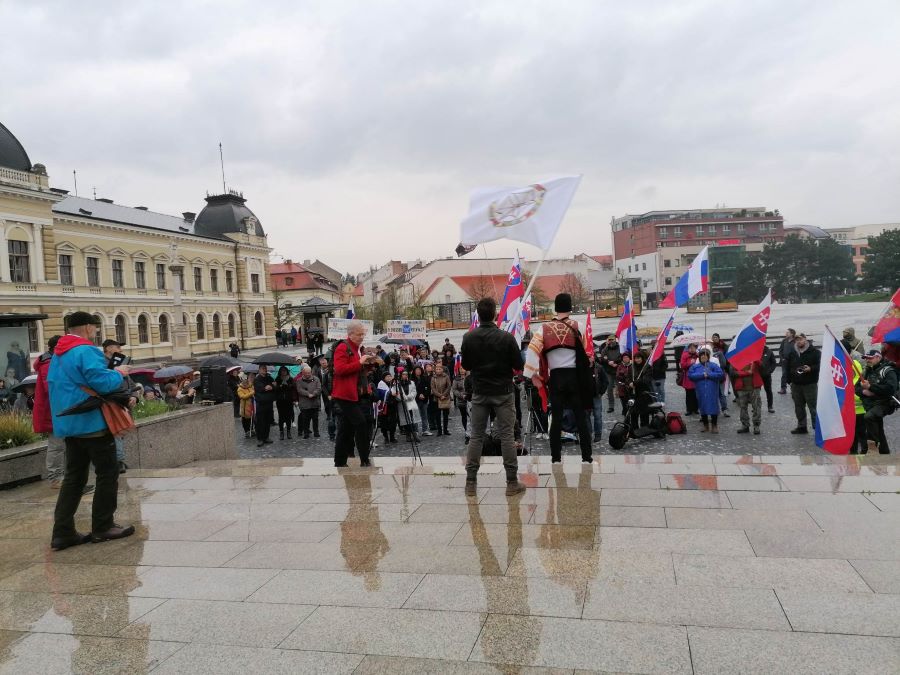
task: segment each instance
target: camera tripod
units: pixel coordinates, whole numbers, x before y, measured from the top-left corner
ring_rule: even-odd
[[[533,440],[536,428],[538,434],[546,434],[548,429],[544,428],[532,406],[532,399],[534,392],[533,387],[524,387],[525,391],[525,401],[528,411],[528,417],[524,426],[523,433],[525,438],[523,441],[523,447],[527,447],[527,451],[529,455],[533,454]]]
[[[393,395],[397,400],[398,405],[402,411],[402,419],[398,413],[398,423],[401,418],[404,422],[407,430],[407,441],[410,446],[414,462],[417,458],[421,466],[424,466],[420,451],[418,438],[412,416],[407,407],[407,403],[404,398],[404,394],[399,382],[396,379],[389,391],[389,395]]]

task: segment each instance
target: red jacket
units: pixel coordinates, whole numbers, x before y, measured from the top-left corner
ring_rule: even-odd
[[[359,376],[362,367],[360,361],[359,348],[348,340],[343,340],[334,348],[333,382],[331,395],[333,399],[349,401],[359,401]]]
[[[34,407],[32,412],[33,430],[37,433],[53,433],[52,419],[49,398],[49,391],[47,381],[47,373],[49,369],[51,357],[50,353],[45,353],[36,359],[33,365],[33,369],[37,375],[37,381],[35,386]]]
[[[734,369],[732,382],[733,386],[736,391],[744,389],[744,378],[752,376],[752,389],[758,389],[763,387],[763,381],[760,373],[761,365],[759,361],[754,361],[746,367],[740,370]]]

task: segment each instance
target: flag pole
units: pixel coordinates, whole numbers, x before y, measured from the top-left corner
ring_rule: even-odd
[[[548,252],[548,249],[542,249],[541,256],[535,269],[532,275],[523,297],[528,297],[532,290],[535,282],[539,273],[541,267]]]

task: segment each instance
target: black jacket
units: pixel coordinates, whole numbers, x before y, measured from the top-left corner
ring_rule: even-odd
[[[761,366],[761,375],[764,377],[770,376],[775,370],[777,366],[774,353],[767,345],[764,349],[760,362]]]
[[[796,348],[787,355],[787,378],[789,383],[800,385],[816,384],[818,380],[821,352],[810,344],[804,352],[799,352]],[[810,366],[810,371],[800,374],[796,371],[803,366]]]
[[[477,328],[469,332],[464,336],[461,348],[463,368],[470,372],[474,394],[486,396],[508,394],[513,392],[513,371],[521,371],[524,367],[524,363],[518,342],[510,333],[500,330],[494,322],[484,322]]]
[[[869,391],[876,395],[871,397],[862,395],[862,387],[858,381],[855,390],[867,410],[877,403],[889,402],[892,396],[896,395],[898,391],[898,377],[896,369],[882,357],[881,362],[876,366],[866,366],[860,380],[867,380],[869,384]]]
[[[605,369],[609,375],[615,375],[615,371],[618,364],[621,360],[621,349],[617,341],[611,344],[608,343],[604,344],[600,349],[599,353]],[[614,361],[616,365],[610,366],[606,363],[609,360]]]
[[[594,397],[602,397],[606,392],[609,386],[609,377],[600,360],[596,359],[593,366],[594,386]]]
[[[653,362],[650,368],[651,374],[653,380],[662,380],[666,379],[666,375],[668,368],[668,360],[664,352],[660,355],[660,358]]]
[[[263,405],[271,406],[275,399],[275,380],[268,374],[266,375],[257,375],[254,380],[254,397],[258,406]],[[265,387],[271,384],[272,390],[266,392]]]

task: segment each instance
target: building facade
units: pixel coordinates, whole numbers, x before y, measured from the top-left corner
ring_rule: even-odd
[[[126,342],[126,352],[136,361],[164,361],[224,351],[234,341],[246,349],[273,344],[273,300],[268,284],[268,247],[262,226],[237,192],[208,196],[202,212],[173,216],[157,213],[143,207],[125,207],[106,199],[86,199],[51,187],[43,165],[32,165],[22,145],[0,124],[0,304],[5,314],[46,314],[46,320],[29,322],[29,354],[43,352],[48,336],[65,332],[65,316],[79,309],[93,312],[103,323],[97,341],[112,337]]]
[[[651,306],[659,302],[674,286],[703,246],[718,247],[722,246],[739,247],[742,252],[759,252],[767,243],[783,241],[785,235],[783,217],[776,211],[768,211],[763,207],[658,211],[612,218],[611,223],[616,274],[641,287],[644,301]]]

